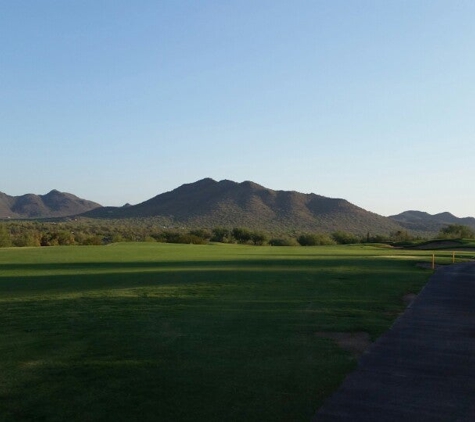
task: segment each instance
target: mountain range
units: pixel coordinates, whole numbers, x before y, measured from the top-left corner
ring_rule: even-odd
[[[475,218],[471,217],[459,218],[448,212],[439,213],[434,215],[429,214],[425,212],[411,210],[403,212],[397,215],[390,216],[388,217],[402,226],[407,230],[418,232],[439,232],[441,228],[453,224],[457,224],[467,226],[475,230]]]
[[[27,194],[19,196],[10,196],[4,193],[0,192],[0,218],[4,219],[7,218],[53,218],[64,217],[83,213],[102,206],[100,204],[80,198],[72,194],[60,192],[55,189],[44,195]]]
[[[449,213],[432,215],[419,211],[407,211],[397,215],[385,217],[363,209],[343,199],[330,198],[314,194],[306,194],[293,191],[272,190],[250,181],[239,183],[228,180],[217,181],[208,178],[196,182],[183,185],[169,192],[163,193],[139,204],[120,207],[104,207],[94,202],[85,200],[68,193],[64,193],[54,190],[45,195],[36,195],[30,194],[17,197],[12,197],[0,192],[0,218],[51,218],[71,216],[114,219],[131,218],[158,218],[165,224],[171,226],[204,227],[244,227],[274,232],[307,231],[333,232],[340,231],[363,235],[367,233],[384,235],[392,232],[404,230],[420,234],[435,234],[443,227],[449,224],[463,224],[475,229],[475,217],[458,218]]]

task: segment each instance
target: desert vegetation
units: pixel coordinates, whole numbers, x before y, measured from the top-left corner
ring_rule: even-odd
[[[204,244],[212,242],[279,246],[308,246],[373,243],[387,243],[397,246],[410,246],[433,238],[446,239],[473,239],[475,235],[473,230],[469,227],[457,224],[449,225],[440,230],[439,234],[432,238],[415,235],[405,230],[398,230],[386,235],[368,233],[364,235],[358,235],[340,230],[328,233],[317,232],[279,231],[275,232],[237,227],[192,228],[164,226],[162,221],[151,218],[147,219],[127,219],[113,220],[80,218],[52,221],[17,220],[0,222],[0,247],[20,247],[82,245],[98,245],[122,242],[148,242],[198,244]]]
[[[445,227],[440,230],[439,237],[446,239],[475,239],[475,231],[469,227],[463,225],[457,224],[453,224]]]

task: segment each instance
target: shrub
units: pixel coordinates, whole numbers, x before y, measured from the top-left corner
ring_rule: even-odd
[[[163,233],[164,239],[166,243],[190,244],[204,244],[208,242],[208,240],[202,237],[197,236],[189,233],[184,233],[167,231]]]
[[[202,239],[205,243],[211,239],[212,235],[208,230],[202,229],[194,229],[196,230],[191,230],[189,231],[189,235]]]
[[[298,242],[301,246],[314,246],[329,245],[333,245],[337,243],[328,235],[326,234],[304,234],[299,236],[297,240]]]
[[[353,234],[341,231],[333,232],[331,236],[335,242],[339,244],[350,244],[359,243],[361,239],[357,236]]]
[[[292,238],[273,238],[268,241],[269,245],[274,246],[298,246],[299,244],[296,239]]]
[[[82,245],[101,245],[103,244],[103,240],[102,236],[96,235],[92,236],[90,236],[85,238],[82,243]]]

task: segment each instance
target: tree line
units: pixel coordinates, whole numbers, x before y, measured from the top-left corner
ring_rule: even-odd
[[[248,244],[253,245],[292,246],[310,246],[363,243],[391,243],[403,245],[423,240],[403,230],[398,231],[385,235],[373,235],[369,233],[361,235],[340,231],[336,231],[332,233],[297,233],[277,235],[258,230],[252,230],[241,227],[230,228],[220,227],[209,229],[191,229],[176,227],[166,227],[153,220],[138,220],[77,220],[53,222],[20,220],[0,223],[0,247],[31,247],[69,245],[100,245],[119,242],[151,242],[204,244],[211,242]],[[443,239],[475,239],[475,232],[467,226],[453,224],[441,229],[437,237]]]

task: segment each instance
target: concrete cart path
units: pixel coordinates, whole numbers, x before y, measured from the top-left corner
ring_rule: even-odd
[[[433,422],[440,421],[475,422],[475,263],[464,263],[438,269],[417,298],[387,333],[380,337],[360,359],[358,368],[348,376],[334,395],[328,399],[315,415],[313,422],[347,422],[382,422],[395,421]]]

